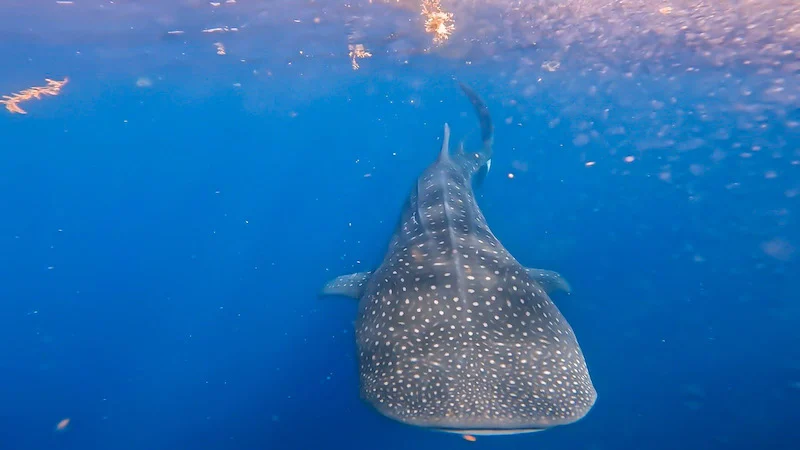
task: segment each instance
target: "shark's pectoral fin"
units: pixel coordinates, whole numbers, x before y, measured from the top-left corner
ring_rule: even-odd
[[[548,270],[531,268],[526,268],[528,275],[535,281],[542,286],[543,289],[549,294],[558,291],[563,291],[570,294],[571,288],[568,282],[557,272]]]
[[[477,186],[481,186],[485,180],[485,179],[488,174],[489,169],[491,164],[490,165],[490,160],[486,165],[482,166],[474,176],[474,184]]]
[[[322,293],[326,295],[340,295],[355,298],[357,299],[361,297],[364,289],[372,273],[373,272],[361,272],[337,277],[326,284],[323,289]]]

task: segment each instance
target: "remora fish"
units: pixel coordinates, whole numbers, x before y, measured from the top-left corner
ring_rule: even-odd
[[[492,154],[493,127],[487,106],[469,87],[461,85],[480,119],[483,147],[476,152],[449,154],[449,127],[445,123],[443,144],[437,161],[423,172],[409,197],[385,258],[377,271],[340,276],[327,284],[323,293],[349,296],[359,300],[356,328],[362,397],[384,415],[407,424],[462,434],[511,434],[531,432],[574,422],[586,415],[596,401],[596,393],[574,332],[547,294],[555,290],[569,290],[569,284],[556,272],[523,267],[494,236],[476,202],[471,186],[472,177],[489,166]]]

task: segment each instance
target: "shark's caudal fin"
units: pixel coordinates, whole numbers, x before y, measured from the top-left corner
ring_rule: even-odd
[[[468,86],[463,83],[459,83],[461,88],[467,96],[475,109],[480,122],[481,132],[481,138],[486,150],[491,151],[494,129],[490,114],[488,108],[481,98],[477,94],[477,93]]]
[[[372,273],[373,272],[361,272],[337,277],[326,284],[323,289],[322,294],[327,295],[340,295],[355,298],[357,299],[361,297],[364,289]]]
[[[463,83],[459,83],[461,88],[473,106],[478,116],[481,131],[482,147],[478,152],[466,153],[460,159],[472,175],[483,169],[487,171],[491,163],[494,128],[488,108],[482,99],[469,87]]]

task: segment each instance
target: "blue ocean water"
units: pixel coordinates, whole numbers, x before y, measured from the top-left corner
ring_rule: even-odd
[[[196,449],[347,448],[418,449],[463,448],[704,449],[796,448],[800,433],[800,384],[798,260],[793,248],[800,240],[796,216],[800,139],[785,116],[766,118],[775,125],[759,131],[733,127],[725,140],[758,150],[715,159],[707,147],[682,153],[673,148],[638,151],[635,143],[577,140],[571,126],[533,117],[521,124],[508,87],[491,82],[492,70],[429,66],[368,68],[333,83],[324,95],[293,102],[304,83],[261,82],[256,100],[230,82],[205,91],[187,91],[184,82],[197,74],[189,67],[163,67],[137,86],[136,78],[95,64],[53,61],[42,47],[35,63],[0,79],[3,94],[14,92],[69,71],[62,94],[21,104],[29,114],[0,114],[0,449]],[[475,443],[389,421],[360,400],[353,329],[357,303],[346,298],[319,298],[320,286],[333,277],[378,266],[414,178],[437,156],[444,122],[450,123],[454,139],[477,145],[477,124],[453,77],[466,81],[485,96],[497,125],[493,167],[477,191],[478,201],[494,233],[522,264],[556,270],[569,280],[573,292],[552,297],[577,333],[599,397],[589,416],[575,424],[529,435],[478,438]],[[683,117],[678,126],[709,137],[729,125],[698,116]],[[555,92],[530,100],[531,106],[559,115]],[[622,116],[642,113],[622,104],[611,107]],[[684,96],[670,109],[702,101]],[[424,89],[405,80],[423,77]],[[591,101],[612,103],[601,95]]]

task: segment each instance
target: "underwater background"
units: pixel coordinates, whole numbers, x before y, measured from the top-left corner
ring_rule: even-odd
[[[0,449],[357,449],[526,448],[549,449],[793,449],[800,440],[800,286],[798,202],[800,198],[800,5],[776,0],[725,3],[457,1],[421,2],[453,16],[454,29],[442,36],[427,28],[416,2],[363,1],[75,2],[2,2],[0,95],[6,95],[0,114]],[[373,269],[381,262],[404,201],[420,172],[437,157],[445,121],[452,127],[452,141],[478,146],[479,127],[456,81],[466,82],[485,98],[497,128],[492,169],[475,192],[492,231],[522,264],[559,271],[572,285],[572,293],[551,296],[578,336],[599,398],[589,415],[575,424],[527,435],[479,438],[474,442],[389,421],[359,399],[354,335],[356,301],[318,296],[323,284],[337,275]],[[47,78],[62,83],[55,92],[34,94]]]

